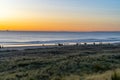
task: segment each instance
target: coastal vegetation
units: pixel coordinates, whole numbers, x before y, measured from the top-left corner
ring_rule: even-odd
[[[102,45],[77,45],[65,46],[61,46],[42,48],[31,49],[19,50],[1,50],[0,53],[0,80],[120,80],[120,45],[104,44]]]

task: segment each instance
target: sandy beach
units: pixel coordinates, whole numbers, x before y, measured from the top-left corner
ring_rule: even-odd
[[[114,45],[120,45],[119,41],[118,43],[116,42],[92,42],[90,43],[70,43],[60,44],[62,43],[58,44],[31,44],[17,45],[2,45],[2,48],[0,50],[19,50],[30,49],[43,48],[49,48],[60,47],[60,45],[63,46],[76,46],[74,45],[79,46],[85,46],[96,45],[100,46],[101,45],[111,45],[109,44]]]

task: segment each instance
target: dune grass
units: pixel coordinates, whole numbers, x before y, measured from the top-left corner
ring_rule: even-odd
[[[105,44],[105,46],[75,46],[59,47],[40,49],[31,49],[16,51],[17,50],[11,51],[4,51],[0,53],[0,80],[117,80],[115,79],[119,80],[119,74],[120,70],[112,71],[118,68],[120,68],[120,47],[118,46],[108,46],[108,48]]]

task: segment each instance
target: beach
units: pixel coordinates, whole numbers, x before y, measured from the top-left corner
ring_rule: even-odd
[[[95,45],[100,45],[98,46],[103,45],[111,45],[109,44],[114,45],[119,45],[120,43],[110,42],[88,42],[90,43],[84,42],[86,43],[61,43],[47,44],[22,44],[18,45],[20,44],[8,45],[1,45],[1,49],[0,50],[20,50],[31,49],[42,48],[40,49],[45,48],[52,48],[62,46],[76,46],[74,45],[79,46],[88,46],[92,45],[90,46]]]

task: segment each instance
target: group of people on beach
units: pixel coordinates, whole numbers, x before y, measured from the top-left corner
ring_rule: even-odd
[[[1,46],[0,44],[0,48],[3,48],[2,44]]]
[[[76,43],[75,45],[77,46],[82,45],[86,46],[90,44],[87,43]],[[97,43],[94,42],[90,45],[100,45],[105,44],[101,42]],[[60,43],[58,43],[57,46],[64,46],[66,44]],[[3,48],[2,44],[1,46],[0,44],[0,49]],[[46,46],[44,44],[41,46]],[[109,44],[110,46],[110,43],[106,43]],[[68,43],[67,45],[69,45]]]
[[[76,43],[75,45],[79,46],[80,45],[85,45],[83,46],[92,45],[101,45],[106,44],[110,45],[112,43],[104,43],[100,42],[98,43],[94,42],[91,44],[84,42],[86,43]],[[64,46],[64,44],[60,43],[58,43],[58,46]]]

